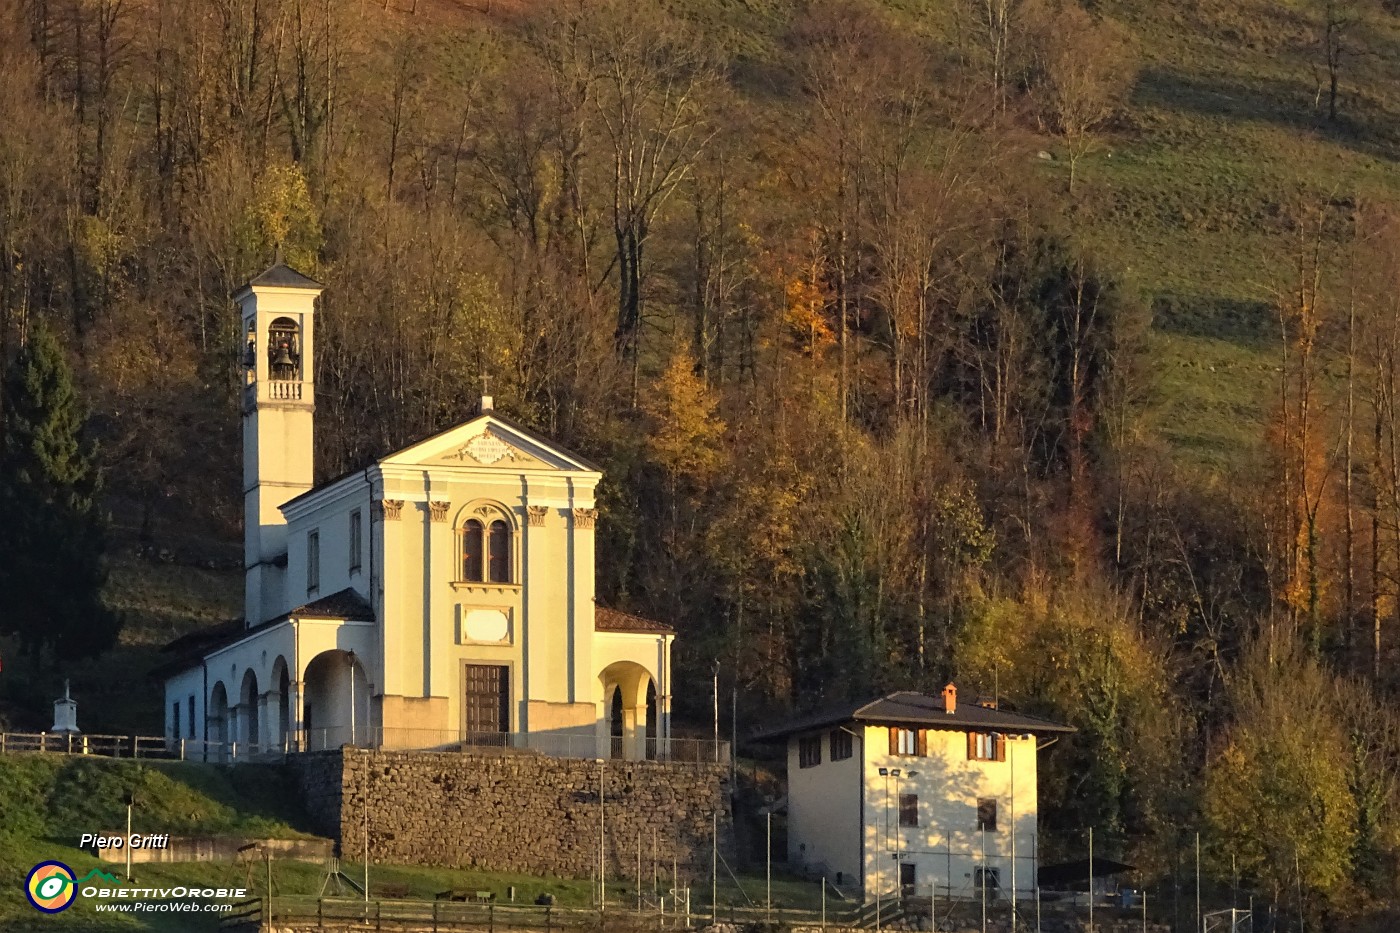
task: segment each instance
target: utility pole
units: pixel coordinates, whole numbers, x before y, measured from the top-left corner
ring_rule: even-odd
[[[363,896],[366,903],[369,899],[369,843],[368,820],[368,807],[370,791],[369,783],[371,776],[370,762],[367,754],[364,762],[365,770],[365,790],[363,802],[363,856],[364,860],[363,879]],[[352,682],[353,686],[353,666],[352,668]]]
[[[599,777],[599,824],[600,828],[599,843],[599,908],[601,914],[605,910],[606,900],[605,861],[605,828],[604,791],[605,759],[601,758],[597,760],[600,766]]]
[[[1089,923],[1088,933],[1093,933],[1094,927],[1094,889],[1093,866],[1093,830],[1092,825],[1089,829],[1088,846],[1088,911]]]
[[[719,752],[720,730],[719,724],[718,671],[718,662],[716,662],[713,678],[713,724],[714,762],[719,763]]]
[[[718,923],[717,880],[717,864],[718,860],[717,849],[717,810],[712,816],[712,883],[711,888],[712,924]]]
[[[126,879],[129,884],[132,880],[131,858],[132,812],[134,802],[134,792],[127,794],[126,843],[124,847],[126,851]]]

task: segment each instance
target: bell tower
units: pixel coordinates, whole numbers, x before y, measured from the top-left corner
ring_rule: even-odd
[[[313,487],[314,339],[314,304],[323,286],[284,264],[279,256],[275,264],[232,294],[239,307],[244,346],[242,416],[245,543],[245,624],[250,628],[288,609],[285,583],[287,548],[285,523],[279,506]]]

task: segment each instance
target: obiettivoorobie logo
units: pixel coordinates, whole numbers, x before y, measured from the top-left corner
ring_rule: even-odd
[[[33,867],[27,876],[25,891],[28,901],[39,911],[51,914],[58,913],[70,907],[76,899],[79,886],[96,876],[113,884],[122,884],[121,880],[94,868],[81,879],[76,879],[71,868],[62,862],[51,860],[42,862]]]

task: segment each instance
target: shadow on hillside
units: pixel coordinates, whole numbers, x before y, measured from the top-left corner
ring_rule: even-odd
[[[1162,293],[1152,299],[1152,324],[1154,329],[1166,333],[1226,340],[1241,346],[1256,347],[1272,346],[1279,340],[1277,316],[1273,307],[1267,301],[1229,298],[1220,296]]]
[[[1393,116],[1378,111],[1377,104],[1349,93],[1343,100],[1338,120],[1329,122],[1315,104],[1317,91],[1309,82],[1267,79],[1245,82],[1225,76],[1187,74],[1163,68],[1145,68],[1132,94],[1133,105],[1158,107],[1245,122],[1263,122],[1309,134],[1375,158],[1393,160],[1400,156],[1400,138],[1396,134]]]

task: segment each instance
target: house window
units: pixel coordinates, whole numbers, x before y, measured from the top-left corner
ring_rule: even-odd
[[[842,729],[835,729],[830,732],[830,757],[833,762],[850,759],[853,755],[853,736],[848,732]]]
[[[918,796],[914,794],[899,794],[899,826],[904,827],[915,827],[919,826],[918,813]]]
[[[196,738],[195,713],[195,697],[191,695],[187,698],[188,724],[188,738],[192,739]]]
[[[968,760],[997,761],[1005,761],[1005,736],[998,733],[968,733]]]
[[[983,868],[979,867],[974,869],[974,887],[979,890],[985,889],[989,894],[1000,890],[1000,868]]]
[[[799,739],[799,768],[810,768],[821,764],[822,757],[821,752],[821,738],[819,735]]]
[[[308,534],[307,541],[307,590],[309,595],[317,591],[320,584],[320,562],[319,531],[313,531]]]
[[[172,737],[178,738],[181,733],[180,725],[181,705],[177,700],[172,707],[172,726],[171,733]]]
[[[889,730],[890,740],[889,754],[904,756],[926,756],[926,734],[923,730],[892,728]]]
[[[977,831],[997,832],[997,800],[992,798],[978,798],[977,803]]]
[[[908,897],[916,896],[917,890],[916,864],[903,861],[900,865],[900,880],[901,896]]]
[[[350,514],[349,525],[349,555],[348,566],[351,574],[361,571],[362,519],[362,512],[357,509]]]
[[[510,550],[510,533],[508,524],[502,520],[496,520],[491,523],[489,531],[489,581],[495,583],[511,583]]]

